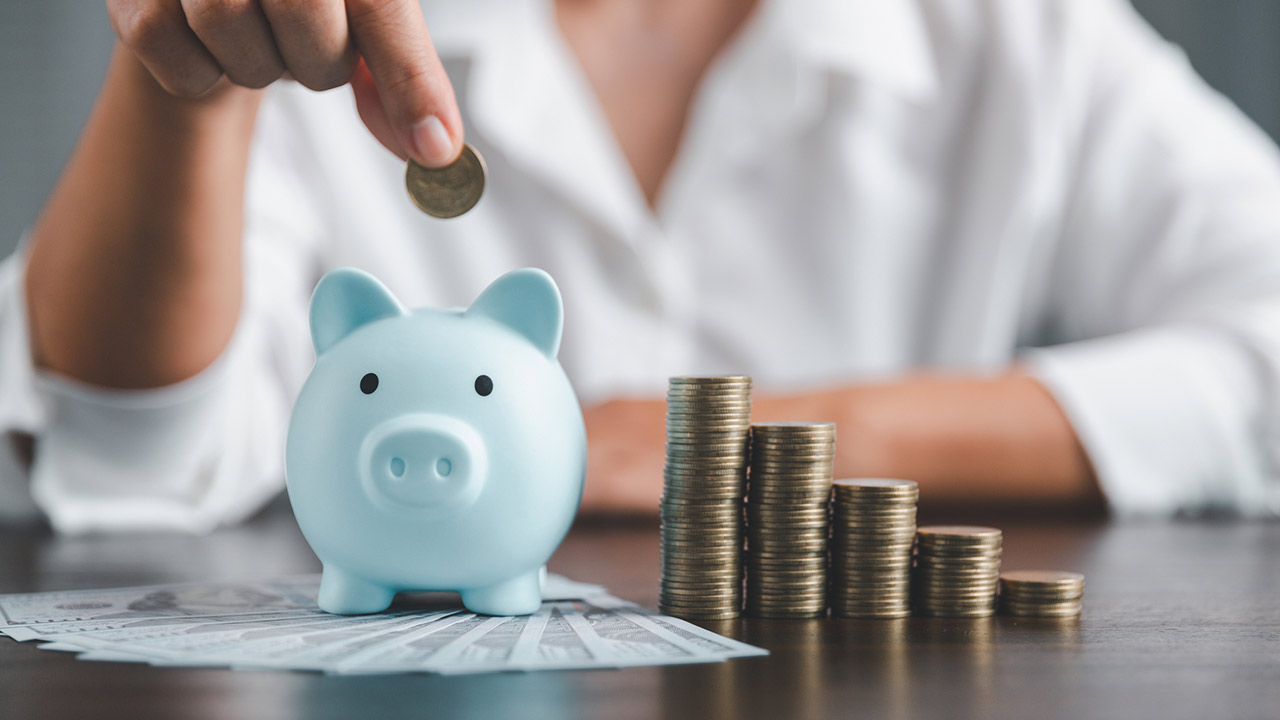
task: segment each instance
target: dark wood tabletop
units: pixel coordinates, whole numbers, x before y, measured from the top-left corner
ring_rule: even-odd
[[[1078,569],[1087,576],[1084,615],[1077,620],[951,619],[781,621],[748,619],[706,626],[771,651],[771,656],[710,665],[445,677],[422,675],[331,677],[316,673],[166,668],[78,661],[70,654],[38,651],[34,644],[0,639],[0,718],[383,718],[413,716],[444,718],[830,718],[1221,718],[1280,718],[1280,523],[1231,521],[1119,523],[1004,518],[1004,568]],[[203,537],[160,535],[59,538],[42,529],[0,531],[0,593],[255,577],[319,570],[283,502],[247,524]],[[603,583],[619,596],[654,607],[658,588],[657,522],[579,522],[552,562],[552,569],[579,580]]]

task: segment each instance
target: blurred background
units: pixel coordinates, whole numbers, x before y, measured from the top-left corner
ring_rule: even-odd
[[[102,0],[0,0],[0,257],[7,256],[36,215],[68,155],[91,106],[111,49],[113,37]],[[1280,67],[1280,3],[1273,0],[1133,0],[1134,5],[1164,36],[1184,48],[1197,70],[1209,83],[1232,99],[1274,138],[1280,138],[1280,84],[1275,73]]]

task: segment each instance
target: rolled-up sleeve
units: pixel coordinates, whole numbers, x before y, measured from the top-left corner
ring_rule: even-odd
[[[1258,418],[1247,409],[1256,405],[1259,385],[1249,359],[1232,340],[1209,328],[1161,327],[1034,351],[1030,357],[1034,374],[1049,388],[1070,418],[1089,455],[1111,505],[1124,515],[1164,515],[1218,508],[1254,514],[1273,512],[1274,469]]]
[[[1094,1],[1063,4],[1075,34],[1065,87],[1085,108],[1069,142],[1076,160],[1059,248],[1053,264],[1049,325],[1064,342],[1027,353],[1027,367],[1053,392],[1075,427],[1113,507],[1121,514],[1167,514],[1225,508],[1250,515],[1280,512],[1280,157],[1274,145],[1230,103],[1203,85],[1177,50],[1161,41],[1124,3]]]
[[[0,266],[0,430],[32,436],[34,452],[29,462],[0,463],[9,476],[0,478],[0,497],[17,504],[24,491],[57,530],[70,533],[132,529],[204,531],[248,517],[282,489],[284,437],[292,401],[313,359],[307,334],[306,303],[315,278],[314,246],[325,222],[309,192],[306,160],[301,148],[290,141],[288,108],[269,98],[260,117],[248,184],[242,313],[232,339],[219,358],[199,374],[173,386],[142,390],[116,390],[91,386],[41,370],[32,360],[23,281],[25,266],[22,248]],[[14,453],[13,443],[5,443],[0,452]]]

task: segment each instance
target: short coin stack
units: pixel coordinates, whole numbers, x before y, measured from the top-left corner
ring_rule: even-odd
[[[917,615],[939,617],[988,617],[994,612],[1002,544],[1002,532],[994,528],[966,526],[929,526],[917,530],[915,565],[912,586]]]
[[[1007,571],[1000,576],[1000,609],[1003,614],[1018,616],[1039,617],[1069,617],[1079,615],[1084,587],[1084,576],[1078,573],[1055,571]]]
[[[830,601],[834,615],[839,617],[890,618],[910,616],[910,585],[913,543],[916,533],[916,507],[919,486],[913,481],[884,479],[835,480],[832,526],[830,580]]]
[[[753,425],[747,512],[748,545],[746,613],[756,617],[789,618],[821,617],[825,615],[829,532],[829,500],[834,462],[835,425],[830,423],[769,423]]]
[[[726,619],[740,616],[742,604],[743,502],[745,487],[750,419],[751,378],[738,376],[730,377],[671,377],[667,401],[667,435],[664,497],[661,502],[661,571],[660,608],[663,613],[690,619]]]

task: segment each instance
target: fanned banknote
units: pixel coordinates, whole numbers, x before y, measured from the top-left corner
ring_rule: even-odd
[[[339,674],[426,672],[451,674],[552,669],[582,669],[712,662],[768,654],[762,650],[611,596],[602,586],[574,582],[558,575],[548,575],[540,611],[528,616],[496,617],[475,615],[463,609],[454,593],[405,594],[384,614],[342,617],[321,612],[315,605],[319,576],[308,575],[251,582],[199,583],[126,588],[0,595],[0,632],[16,640],[43,640],[42,649],[77,653],[81,660],[148,663],[153,665],[308,670]]]

